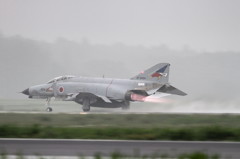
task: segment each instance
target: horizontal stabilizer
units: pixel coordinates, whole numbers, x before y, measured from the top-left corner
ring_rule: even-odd
[[[170,85],[166,85],[162,86],[157,92],[160,92],[170,94],[178,95],[183,96],[188,95],[186,93]]]

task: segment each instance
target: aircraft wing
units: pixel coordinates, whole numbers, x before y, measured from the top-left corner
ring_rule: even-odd
[[[69,94],[69,97],[64,100],[70,100],[68,101],[73,100],[80,100],[86,98],[88,98],[94,101],[95,100],[98,98],[101,98],[104,102],[108,103],[112,103],[110,99],[104,96],[94,94],[86,92],[82,92],[74,94]]]
[[[112,103],[110,99],[104,96],[96,95],[97,96],[107,103]]]

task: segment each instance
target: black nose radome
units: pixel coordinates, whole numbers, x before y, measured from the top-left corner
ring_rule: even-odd
[[[22,92],[23,94],[28,95],[29,95],[29,88],[28,88],[23,91]]]

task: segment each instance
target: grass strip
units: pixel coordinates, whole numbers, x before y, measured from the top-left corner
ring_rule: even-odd
[[[0,115],[0,125],[17,125],[30,126],[34,124],[37,124],[45,126],[73,127],[113,127],[130,128],[134,127],[143,128],[150,128],[173,127],[181,128],[184,127],[203,127],[201,126],[209,127],[214,126],[240,128],[240,124],[239,123],[240,119],[240,115],[220,114],[166,114],[80,114],[28,114],[4,113]]]
[[[97,153],[92,157],[79,156],[79,159],[87,159],[91,158],[96,159],[219,159],[220,157],[219,155],[215,154],[211,155],[201,152],[195,152],[182,154],[176,155],[162,154],[153,154],[149,156],[147,155],[127,155],[117,152],[113,152],[110,157],[109,155],[108,157],[102,155],[101,153]],[[16,157],[18,159],[30,159],[28,158],[35,159],[33,158],[40,159],[49,159],[50,157],[45,158],[46,157],[40,156],[34,156],[28,157],[21,154],[17,154]],[[7,153],[0,152],[0,159],[8,159],[8,157]],[[51,157],[52,158],[50,159],[54,159],[57,157]]]
[[[182,128],[147,128],[131,128],[109,127],[105,127],[101,128],[97,127],[60,127],[44,126],[36,125],[26,126],[4,125],[0,125],[0,137],[3,138],[53,138],[76,139],[115,139],[138,140],[175,140],[198,141],[240,141],[240,128],[233,128],[216,126],[206,127]]]

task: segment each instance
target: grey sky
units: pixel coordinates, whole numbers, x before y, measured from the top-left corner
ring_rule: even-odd
[[[240,66],[240,0],[83,0],[0,0],[0,72],[1,76],[0,81],[0,99],[14,98],[26,99],[25,95],[17,93],[33,85],[43,83],[59,75],[70,74],[79,76],[102,77],[103,73],[105,77],[124,78],[130,78],[145,69],[160,62],[171,62],[170,83],[189,94],[183,97],[172,96],[171,99],[176,99],[171,106],[157,105],[158,109],[163,106],[167,110],[172,108],[187,112],[188,107],[195,111],[202,110],[208,111],[215,110],[224,112],[235,111],[240,112],[239,104],[240,88],[239,84],[240,78],[239,70]],[[83,39],[89,39],[89,44]]]
[[[95,45],[87,43],[78,43],[64,39],[59,39],[53,43],[42,41],[28,39],[20,36],[6,36],[0,34],[0,73],[2,78],[0,78],[0,99],[11,98],[18,98],[27,99],[23,94],[17,93],[33,85],[44,83],[55,77],[68,74],[78,76],[101,77],[104,73],[105,77],[114,78],[129,78],[134,76],[140,72],[160,62],[169,62],[171,66],[169,82],[179,89],[189,93],[184,97],[176,97],[182,100],[197,101],[199,100],[225,102],[232,102],[239,103],[240,89],[239,83],[240,79],[239,69],[240,67],[240,53],[227,52],[205,53],[196,53],[190,50],[185,54],[186,50],[176,51],[164,46],[150,48],[139,46],[132,46],[120,44],[106,45]]]
[[[178,49],[188,46],[200,52],[207,51],[240,51],[240,1],[238,0],[0,0],[0,32],[6,35],[14,35],[18,34],[33,39],[48,41],[53,41],[60,36],[75,41],[80,41],[84,38],[89,39],[91,43],[110,44],[120,42],[131,45],[143,45],[148,46],[165,44],[171,48]]]

